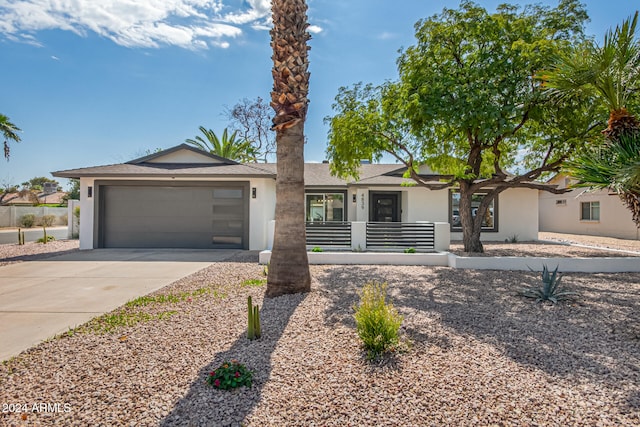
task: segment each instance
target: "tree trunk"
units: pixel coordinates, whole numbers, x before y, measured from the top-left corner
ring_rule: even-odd
[[[272,0],[273,27],[270,33],[273,52],[273,64],[272,74],[274,83],[270,104],[275,111],[274,124],[273,128],[276,132],[276,146],[277,164],[275,226],[274,243],[267,282],[266,297],[274,297],[285,294],[310,291],[310,276],[306,246],[304,188],[304,126],[308,101],[307,97],[309,77],[307,56],[309,35],[307,31],[308,26],[306,13],[307,7],[305,0]]]
[[[469,185],[465,183],[461,183],[460,194],[460,200],[459,211],[463,235],[464,252],[484,253],[484,249],[480,239],[481,233],[483,212],[479,211],[476,217],[473,216],[472,209],[472,199],[473,193],[468,189]]]
[[[306,246],[306,242],[304,202],[304,123],[301,121],[292,127],[277,132],[277,162],[275,227],[274,244],[268,274],[266,296],[274,297],[286,294],[310,291],[310,276]]]

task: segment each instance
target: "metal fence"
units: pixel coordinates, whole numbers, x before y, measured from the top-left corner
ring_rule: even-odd
[[[411,223],[389,222],[367,222],[366,227],[366,243],[367,249],[400,249],[413,248],[417,250],[434,250],[435,244],[435,227],[433,223]]]
[[[351,222],[308,222],[306,225],[306,238],[307,246],[310,246],[326,248],[351,248]]]

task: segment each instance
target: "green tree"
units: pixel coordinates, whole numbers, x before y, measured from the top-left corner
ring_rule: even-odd
[[[308,47],[307,42],[310,38],[307,28],[307,6],[305,0],[272,0],[273,27],[270,32],[273,55],[273,89],[271,93],[271,105],[275,111],[274,124],[273,128],[276,132],[277,162],[275,227],[274,242],[268,275],[266,296],[273,297],[285,294],[310,291],[310,276],[306,246],[305,216],[304,207],[304,125],[307,113],[309,80],[308,65]]]
[[[566,167],[567,173],[579,181],[577,186],[601,189],[607,188],[617,192],[632,214],[632,218],[636,225],[640,228],[640,123],[629,107],[637,104],[640,98],[640,42],[636,35],[638,11],[613,30],[608,30],[601,47],[591,40],[560,57],[554,66],[540,76],[549,92],[559,98],[574,99],[586,91],[594,92],[599,102],[609,109],[608,127],[602,131],[604,138],[602,142],[595,146],[588,146],[578,152]]]
[[[587,14],[578,0],[562,0],[556,8],[534,5],[521,8],[504,4],[493,15],[470,1],[463,1],[458,9],[444,9],[442,13],[416,23],[416,44],[401,52],[398,62],[400,79],[377,87],[359,84],[351,88],[341,88],[334,104],[337,115],[326,119],[330,124],[328,155],[332,162],[332,171],[343,176],[357,176],[359,159],[378,159],[384,153],[388,153],[407,166],[407,175],[426,188],[436,190],[455,188],[460,191],[460,213],[465,252],[483,252],[480,236],[483,220],[493,200],[502,192],[510,188],[529,188],[560,192],[534,181],[544,174],[558,170],[570,152],[598,127],[593,118],[592,103],[573,104],[547,96],[533,77],[537,71],[552,64],[553,57],[580,38]],[[417,172],[422,164],[441,174],[443,182],[434,183],[432,177],[423,177]],[[474,215],[471,199],[480,191],[487,192]]]
[[[17,132],[21,131],[21,129],[11,122],[7,116],[0,114],[0,130],[4,137],[4,157],[8,160],[10,156],[10,152],[9,141],[20,142],[21,140]]]
[[[201,126],[199,128],[204,137],[199,135],[192,139],[187,139],[186,142],[187,143],[215,155],[240,162],[256,162],[256,151],[250,141],[238,139],[236,130],[230,136],[226,127],[220,138],[211,130]]]
[[[35,191],[43,191],[45,183],[52,183],[56,185],[56,187],[59,186],[58,181],[45,177],[35,177],[22,184],[27,189]]]

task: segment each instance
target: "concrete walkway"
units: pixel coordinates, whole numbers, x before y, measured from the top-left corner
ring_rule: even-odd
[[[145,295],[199,270],[214,262],[223,261],[238,251],[183,250],[98,249],[76,252],[39,261],[29,261],[0,267],[0,360],[8,359],[48,338],[81,324],[97,316],[110,311],[137,297]]]

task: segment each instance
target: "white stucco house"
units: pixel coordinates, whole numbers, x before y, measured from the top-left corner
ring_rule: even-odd
[[[121,164],[90,167],[53,172],[54,177],[80,179],[80,249],[131,247],[182,248],[233,248],[260,250],[270,248],[275,212],[275,164],[242,164],[207,153],[185,144]],[[397,164],[362,164],[358,181],[348,181],[331,176],[328,163],[306,163],[305,168],[305,207],[309,245],[343,246],[352,248],[426,246],[433,245],[434,233],[447,241],[461,239],[456,192],[448,189],[433,191],[413,185],[413,181],[403,178],[404,168]],[[530,189],[509,189],[499,195],[485,220],[484,241],[502,241],[516,234],[520,240],[536,240],[538,231],[538,191]],[[356,226],[367,236],[355,239],[351,231]],[[399,230],[396,238],[387,234],[390,230]]]
[[[554,194],[541,191],[539,195],[539,215],[540,231],[612,237],[626,239],[640,239],[640,231],[633,222],[631,214],[617,194],[604,190],[597,190],[593,191],[585,188],[577,188],[562,194]],[[562,188],[566,188],[576,181],[562,174],[558,174],[547,182]]]

